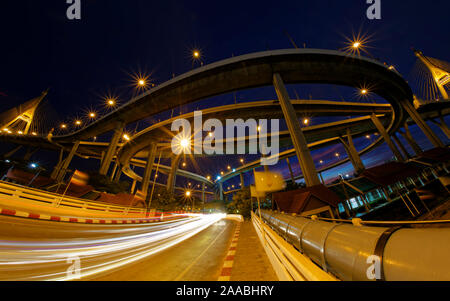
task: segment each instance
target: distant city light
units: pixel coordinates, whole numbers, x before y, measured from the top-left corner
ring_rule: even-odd
[[[221,176],[217,176],[217,180],[221,180]]]
[[[61,126],[60,126],[62,129],[66,129],[67,127],[67,125],[65,124],[61,124]]]
[[[303,121],[304,125],[308,125],[310,121],[308,118],[305,118]]]
[[[23,135],[24,134],[23,131],[19,131],[17,132],[19,135]]]
[[[39,166],[35,163],[31,163],[30,166],[33,170],[34,169],[38,167]]]
[[[33,137],[34,136],[37,136],[37,133],[36,132],[32,132]]]

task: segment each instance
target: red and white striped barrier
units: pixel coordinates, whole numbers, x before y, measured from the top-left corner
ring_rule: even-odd
[[[218,281],[230,281],[231,277],[231,274],[234,262],[236,251],[240,233],[240,227],[241,223],[238,223],[236,227],[234,235],[224,262],[221,273],[219,277]]]
[[[76,217],[54,216],[41,214],[31,213],[9,209],[4,209],[0,208],[0,215],[32,219],[36,220],[40,220],[56,222],[81,223],[82,224],[133,224],[152,223],[172,220],[176,218],[185,217],[184,212],[179,211],[175,212],[169,212],[162,214],[144,218],[122,219],[103,219],[88,218]]]

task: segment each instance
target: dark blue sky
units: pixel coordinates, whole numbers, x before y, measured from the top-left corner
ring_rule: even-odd
[[[159,1],[137,0],[118,1],[98,0],[82,0],[82,19],[73,21],[66,19],[66,0],[3,0],[0,4],[0,109],[4,109],[38,95],[47,88],[51,88],[46,105],[52,109],[51,122],[82,114],[84,108],[101,105],[101,97],[109,90],[121,95],[121,101],[126,102],[132,92],[129,73],[140,71],[151,73],[155,83],[161,83],[192,68],[190,54],[194,46],[201,49],[206,63],[242,54],[269,49],[291,48],[292,46],[284,32],[288,32],[300,47],[305,43],[308,48],[340,49],[345,45],[343,35],[350,36],[359,29],[373,35],[369,50],[372,56],[395,66],[407,79],[416,61],[410,47],[421,49],[427,55],[450,62],[450,36],[448,26],[449,1],[430,1],[382,0],[382,20],[371,21],[366,18],[366,0],[268,1],[181,1],[171,0]]]

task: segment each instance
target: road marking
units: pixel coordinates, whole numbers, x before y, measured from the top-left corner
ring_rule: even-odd
[[[179,281],[200,259],[214,244],[220,237],[227,228],[225,227],[208,246],[190,265],[173,281]]]
[[[231,279],[231,274],[236,252],[237,244],[239,239],[240,229],[240,224],[241,226],[240,222],[236,227],[235,232],[230,245],[226,258],[225,258],[221,273],[218,279],[218,281],[230,281]]]

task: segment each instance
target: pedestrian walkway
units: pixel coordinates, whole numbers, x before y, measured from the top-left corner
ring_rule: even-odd
[[[263,248],[251,221],[246,221],[241,224],[239,233],[237,232],[239,238],[236,245],[233,265],[231,270],[230,281],[279,281]]]

